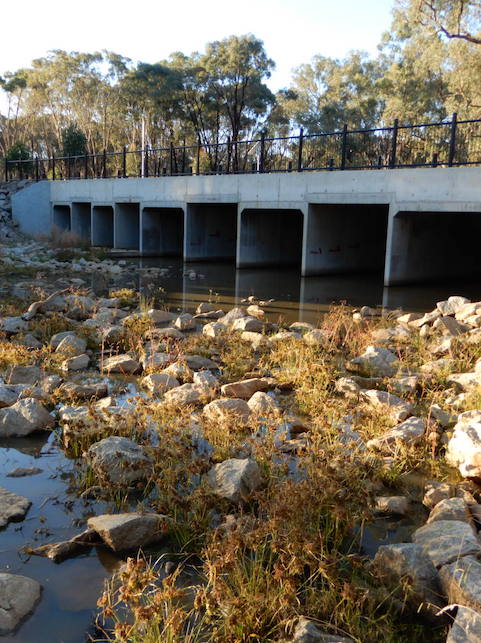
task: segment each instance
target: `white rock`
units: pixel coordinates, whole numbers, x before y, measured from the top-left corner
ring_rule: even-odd
[[[0,528],[4,527],[11,521],[19,521],[23,519],[31,504],[30,500],[24,497],[7,490],[0,487]],[[0,611],[1,609],[1,600],[0,602]]]
[[[212,390],[196,384],[187,383],[167,391],[164,395],[164,400],[168,403],[177,406],[183,406],[193,404],[204,403],[208,400],[212,399],[213,394]]]
[[[364,353],[346,364],[347,368],[356,372],[360,372],[370,376],[390,377],[396,374],[400,366],[399,360],[392,352],[385,348],[373,346],[372,345],[367,347]]]
[[[460,296],[449,296],[448,300],[437,302],[436,306],[438,311],[443,315],[454,315],[466,305],[464,304],[469,304],[470,300],[464,297]]]
[[[87,346],[87,344],[85,340],[73,334],[65,336],[60,342],[55,350],[55,352],[64,354],[67,357],[73,357],[84,354]]]
[[[328,335],[326,331],[319,329],[314,329],[307,332],[303,335],[303,339],[305,343],[311,346],[321,346],[326,345],[328,339]]]
[[[380,513],[395,514],[405,516],[409,514],[410,504],[409,499],[405,496],[379,496],[375,498],[375,510]]]
[[[108,514],[91,517],[87,522],[89,527],[95,530],[108,546],[115,551],[123,551],[147,546],[160,541],[167,534],[170,523],[169,519],[165,516],[158,514],[122,513],[124,514]]]
[[[481,477],[481,411],[461,413],[458,417],[458,421],[455,426],[452,437],[448,443],[446,453],[446,460],[451,464],[458,467],[460,472],[463,477],[471,478],[477,478]]]
[[[221,398],[208,403],[203,409],[203,414],[212,422],[236,421],[243,425],[244,425],[249,421],[251,411],[246,401],[242,399],[230,398]]]
[[[378,438],[368,441],[367,447],[391,454],[395,452],[400,446],[416,445],[422,441],[426,428],[426,424],[424,420],[418,417],[412,416],[397,426],[391,429]]]
[[[141,381],[141,386],[149,390],[154,396],[161,396],[167,391],[179,386],[181,385],[178,380],[166,373],[155,373],[144,377]]]
[[[261,486],[262,482],[261,474],[257,464],[253,459],[248,458],[244,459],[229,459],[213,467],[208,474],[208,482],[214,493],[235,503],[246,501],[253,492]]]
[[[188,313],[184,313],[177,317],[174,323],[174,327],[182,331],[191,330],[195,330],[196,326],[196,322],[194,318]]]
[[[227,325],[220,322],[213,322],[205,325],[202,331],[203,335],[214,338],[215,339],[221,336],[227,329]]]
[[[142,369],[140,363],[129,355],[124,354],[106,358],[101,365],[101,372],[109,374],[111,373],[132,374],[139,373]]]
[[[0,437],[22,437],[34,432],[50,429],[54,423],[54,419],[37,399],[31,398],[25,398],[20,400],[8,408],[0,409]]]
[[[412,404],[395,395],[386,392],[373,389],[374,390],[364,390],[360,392],[361,399],[368,403],[371,406],[385,411],[395,421],[399,422],[404,420],[412,414],[413,410]]]
[[[152,472],[152,460],[143,447],[125,437],[110,436],[92,445],[84,455],[92,468],[99,477],[113,484],[122,485],[127,485],[136,481],[147,478]]]
[[[259,320],[254,317],[249,316],[245,316],[235,320],[231,324],[231,329],[234,331],[243,331],[256,332],[261,333],[265,327],[265,323]]]
[[[439,574],[442,588],[444,593],[447,597],[450,604],[456,603],[481,611],[481,564],[474,556],[466,556],[454,562],[444,566],[440,569]]]
[[[22,332],[28,331],[28,323],[20,317],[4,317],[0,319],[0,330],[7,333],[16,334]]]
[[[187,364],[183,361],[176,361],[171,364],[167,367],[162,370],[161,372],[169,375],[182,382],[192,380],[193,375],[192,371]]]
[[[70,371],[77,371],[86,369],[89,365],[90,361],[90,357],[86,354],[82,354],[74,357],[69,358],[63,361],[61,365],[62,370],[69,372]]]
[[[278,415],[280,412],[280,407],[276,400],[270,395],[261,391],[258,391],[251,396],[247,403],[252,413],[261,416],[267,416]]]
[[[417,544],[421,545],[434,564],[437,568],[455,561],[464,556],[471,555],[478,556],[481,552],[481,546],[470,525],[464,522],[452,520],[440,520],[425,525],[414,532],[413,537],[413,541]]]

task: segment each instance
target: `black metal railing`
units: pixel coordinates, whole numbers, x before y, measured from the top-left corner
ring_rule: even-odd
[[[54,180],[147,177],[244,173],[264,173],[300,171],[330,170],[381,169],[450,166],[481,165],[481,120],[459,120],[455,113],[449,121],[402,126],[396,120],[392,126],[373,129],[359,129],[349,130],[346,124],[341,131],[306,135],[301,128],[299,135],[271,138],[262,135],[259,139],[197,145],[187,145],[129,150],[125,147],[119,152],[105,150],[100,154],[67,157],[35,158],[24,160],[4,160],[5,181],[24,179],[37,181]]]

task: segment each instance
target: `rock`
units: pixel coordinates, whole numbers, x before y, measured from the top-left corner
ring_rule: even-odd
[[[259,320],[254,317],[249,316],[245,316],[235,320],[230,323],[232,331],[245,331],[262,333],[262,332],[265,327],[265,323]]]
[[[430,414],[443,428],[447,428],[455,424],[457,420],[457,415],[452,414],[446,411],[436,404],[433,404],[430,408]]]
[[[205,325],[202,331],[203,335],[216,339],[222,335],[227,329],[227,325],[220,322],[213,322]]]
[[[265,312],[259,305],[255,304],[252,304],[247,307],[246,311],[249,316],[262,320],[265,318]]]
[[[470,523],[470,516],[467,504],[462,498],[455,497],[441,500],[432,510],[427,521],[428,524],[440,520],[455,520]]]
[[[218,320],[226,325],[230,325],[232,323],[236,320],[242,318],[246,316],[246,312],[241,308],[235,307],[222,317]]]
[[[419,385],[419,377],[414,375],[410,376],[405,376],[397,378],[391,378],[388,384],[390,391],[398,395],[411,394],[415,392]]]
[[[69,358],[63,361],[61,365],[61,370],[68,372],[77,371],[86,369],[89,365],[90,361],[90,357],[86,354],[82,354],[77,356]]]
[[[244,459],[229,459],[213,467],[208,474],[207,478],[210,486],[215,494],[227,499],[234,503],[238,503],[248,500],[249,496],[262,485],[262,480],[261,474],[257,464],[251,457]]]
[[[177,317],[174,323],[174,327],[182,331],[191,330],[196,330],[196,322],[194,318],[188,313],[184,313]]]
[[[433,343],[429,346],[429,350],[433,355],[438,356],[444,355],[449,352],[450,352],[452,344],[452,337],[447,337],[443,339]]]
[[[87,523],[90,528],[96,531],[105,543],[115,551],[123,551],[137,548],[141,548],[160,541],[168,533],[169,520],[166,516],[158,514],[122,513],[124,514],[106,514],[89,518]]]
[[[155,373],[144,377],[141,381],[141,386],[147,389],[155,396],[161,396],[167,391],[179,386],[181,385],[178,380],[164,372],[165,373]]]
[[[360,394],[361,399],[368,403],[372,407],[384,410],[396,422],[405,420],[407,418],[412,414],[413,410],[412,404],[395,395],[383,391],[375,390],[363,390]]]
[[[405,516],[409,514],[410,506],[409,499],[405,496],[393,496],[389,497],[385,496],[379,496],[375,498],[375,511],[381,513],[400,515]]]
[[[138,361],[126,354],[106,358],[101,365],[101,372],[109,374],[111,373],[134,374],[141,372],[142,368]]]
[[[182,361],[177,361],[170,364],[167,368],[163,368],[162,373],[169,375],[182,382],[192,380],[193,375],[192,371],[186,363]]]
[[[245,400],[233,398],[221,398],[208,403],[203,409],[203,414],[212,422],[236,421],[243,425],[245,425],[249,420],[251,411],[248,404]]]
[[[439,503],[443,500],[449,499],[452,495],[451,485],[447,483],[443,483],[435,481],[432,481],[425,484],[425,491],[423,499],[423,504],[427,507],[431,509],[435,507]]]
[[[404,326],[396,326],[398,327],[383,329],[376,329],[371,334],[371,340],[376,344],[382,344],[401,343],[409,341],[412,335],[412,331]]]
[[[476,611],[469,607],[459,605],[457,609],[456,617],[446,639],[446,643],[481,643],[481,615]]]
[[[452,520],[440,520],[425,525],[414,532],[413,537],[413,541],[423,547],[424,550],[437,568],[455,561],[464,556],[471,555],[478,556],[481,552],[481,546],[470,525],[464,522]]]
[[[410,312],[412,313],[407,313],[400,316],[396,319],[397,323],[401,324],[405,324],[408,325],[417,320],[421,319],[424,315],[420,313]]]
[[[452,371],[456,360],[449,358],[445,358],[427,362],[427,363],[421,365],[420,370],[423,373],[431,375],[436,374],[447,374]]]
[[[194,371],[205,369],[218,370],[219,366],[217,363],[210,359],[200,355],[185,355],[184,357],[185,361],[190,369]]]
[[[70,334],[63,338],[59,343],[54,352],[65,354],[66,356],[73,357],[78,356],[84,354],[86,349],[87,345],[86,341],[82,338],[78,337],[74,334]]]
[[[323,631],[311,620],[304,617],[300,617],[297,623],[291,638],[289,642],[283,641],[280,643],[354,643],[353,639],[344,636],[334,635]]]
[[[453,386],[459,391],[464,392],[469,392],[481,387],[481,372],[474,372],[470,373],[458,373],[452,374],[447,377],[446,381],[448,385]]]
[[[414,601],[416,608],[419,603],[442,605],[442,599],[439,584],[438,572],[429,557],[420,545],[409,543],[398,543],[400,544],[380,545],[372,563],[382,578],[398,585],[407,582],[411,593],[410,598]]]
[[[44,346],[38,339],[31,334],[27,334],[20,336],[16,336],[14,340],[13,340],[16,344],[24,346],[31,349],[36,350],[40,349]]]
[[[441,316],[441,313],[437,310],[424,314],[422,317],[410,322],[409,321],[409,326],[413,328],[421,329],[423,326],[432,324],[437,319]]]
[[[243,331],[240,336],[243,341],[250,342],[253,350],[258,351],[263,348],[270,346],[271,342],[267,336],[260,333],[253,332],[247,331]]]
[[[443,315],[455,315],[458,311],[462,310],[465,305],[470,303],[470,300],[464,297],[460,296],[450,296],[448,300],[437,302],[436,307],[439,312]]]
[[[467,332],[471,329],[468,325],[458,321],[451,317],[440,317],[433,323],[433,329],[442,331],[441,332],[449,337],[455,337]]]
[[[296,321],[291,324],[290,323],[289,329],[294,331],[297,332],[307,332],[313,330],[314,330],[315,327],[311,324],[307,322]]]
[[[302,339],[302,335],[298,332],[282,330],[277,333],[269,337],[270,342],[273,343],[282,342],[292,340],[298,340]]]
[[[407,446],[419,444],[422,440],[426,429],[426,424],[424,420],[418,417],[412,416],[397,426],[391,429],[378,438],[373,439],[367,442],[367,447],[391,454],[395,453],[399,446]]]
[[[43,472],[43,470],[37,467],[17,467],[6,474],[7,477],[13,477],[15,478],[20,477],[24,477],[38,474]]]
[[[204,387],[194,384],[187,383],[167,391],[164,395],[164,400],[168,403],[177,406],[182,406],[194,404],[204,403],[212,398],[212,392]]]
[[[377,347],[372,345],[367,347],[364,353],[346,364],[346,368],[351,371],[358,372],[369,376],[390,377],[396,374],[400,366],[399,360],[392,352],[385,348]]]
[[[445,565],[440,569],[439,574],[442,589],[447,597],[449,603],[455,603],[474,608],[475,609],[481,611],[481,564],[474,556],[466,556],[450,564]]]
[[[37,366],[14,366],[9,371],[7,377],[9,384],[22,384],[35,385],[45,376],[45,372]]]
[[[62,384],[59,391],[64,395],[70,396],[77,399],[82,400],[96,399],[105,397],[108,393],[108,388],[106,382],[99,382],[91,383],[87,382],[83,383],[67,382]]]
[[[303,339],[305,343],[311,346],[322,346],[327,344],[328,340],[328,334],[326,331],[319,329],[314,329],[309,331],[304,334]]]
[[[47,557],[55,562],[60,563],[67,559],[83,553],[94,545],[101,544],[102,540],[96,531],[90,528],[68,540],[60,542],[43,545],[32,550],[33,554]]]
[[[0,636],[6,635],[14,631],[24,618],[32,612],[40,598],[41,594],[41,585],[36,581],[25,576],[6,573],[0,573]]]
[[[460,321],[464,321],[469,318],[480,313],[481,311],[481,302],[475,302],[471,303],[467,303],[463,305],[459,308],[455,314],[455,318]]]
[[[23,519],[32,503],[26,498],[0,487],[0,528],[4,527],[11,521],[19,521]]]
[[[112,484],[127,485],[139,480],[148,478],[152,472],[152,460],[143,447],[125,437],[109,436],[92,445],[84,455],[92,468],[98,476],[105,479]]]
[[[12,386],[4,385],[0,384],[0,409],[3,408],[8,407],[14,404],[17,400],[19,396],[19,392],[16,386]]]
[[[361,387],[358,384],[353,378],[346,377],[342,377],[337,380],[335,384],[335,388],[336,392],[340,393],[345,396],[352,399],[358,399],[361,391]]]
[[[446,453],[446,460],[451,464],[458,467],[462,476],[468,478],[481,478],[481,411],[462,412],[458,417],[458,421],[455,425],[452,437],[448,443]]]
[[[146,314],[149,320],[155,325],[168,323],[176,319],[177,315],[173,313],[167,311],[155,309],[150,309]]]
[[[193,381],[194,385],[202,387],[208,391],[214,396],[216,390],[219,390],[220,384],[216,377],[209,371],[200,371],[193,374]]]
[[[37,399],[31,398],[24,398],[9,407],[4,409],[0,409],[0,437],[22,437],[28,435],[32,432],[46,430],[54,425],[54,419]]]
[[[185,338],[183,333],[179,329],[172,327],[166,327],[168,328],[156,329],[148,332],[148,336],[155,339],[160,340],[164,340],[168,339],[175,340],[182,340]]]
[[[197,306],[196,310],[196,314],[203,314],[213,312],[217,309],[214,305],[207,302],[202,302]]]
[[[140,360],[143,370],[164,369],[171,361],[171,357],[168,353],[162,352],[152,352],[148,351]]]
[[[28,331],[28,323],[21,318],[23,317],[4,317],[0,319],[0,330],[10,334],[15,334]]]
[[[280,407],[276,400],[270,395],[261,391],[258,391],[251,396],[247,403],[252,413],[263,417],[267,416],[278,415],[280,412]]]
[[[221,388],[221,392],[223,396],[245,399],[251,398],[254,393],[258,391],[264,391],[271,387],[268,378],[251,378],[223,385]]]

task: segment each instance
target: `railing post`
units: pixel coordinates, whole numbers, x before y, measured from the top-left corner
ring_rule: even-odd
[[[456,144],[457,122],[457,113],[455,112],[452,117],[451,127],[450,142],[449,155],[448,164],[450,167],[454,164],[454,160],[456,149]]]
[[[199,175],[200,175],[200,151],[201,147],[199,143],[197,146],[196,169],[196,174]]]
[[[231,161],[231,139],[229,135],[227,138],[227,164],[226,171],[227,175],[230,171]]]
[[[170,142],[170,171],[169,173],[171,177],[173,175],[174,155],[174,149],[173,142]]]
[[[390,157],[389,162],[389,167],[392,169],[396,167],[397,157],[397,149],[398,129],[399,123],[398,119],[395,119],[392,132],[391,149]]]
[[[107,153],[106,155],[106,151],[105,147],[103,151],[102,166],[102,174],[103,178],[106,178],[106,159]]]
[[[8,160],[9,159],[5,158],[5,181],[8,182],[9,182],[9,171]]]
[[[145,146],[144,159],[144,177],[148,178],[149,176],[149,149],[148,145]]]
[[[260,146],[260,150],[259,167],[259,173],[263,173],[264,171],[264,167],[265,145],[265,132],[261,132]]]
[[[122,168],[122,174],[123,178],[126,178],[127,176],[127,149],[125,145],[123,148]]]
[[[52,180],[55,181],[56,179],[56,167],[55,156],[53,152],[52,155]]]
[[[433,153],[432,162],[432,167],[437,167],[438,165],[438,153]]]
[[[88,154],[85,154],[84,157],[84,179],[87,179],[88,177]]]
[[[39,161],[38,157],[36,157],[35,162],[35,179],[37,183],[39,180]]]
[[[348,128],[347,124],[344,124],[342,134],[342,139],[341,160],[341,170],[344,170],[346,165],[347,149],[347,128]]]
[[[297,168],[298,172],[302,172],[303,170],[303,129],[301,126],[299,134],[298,155],[298,159]]]
[[[69,181],[71,178],[71,158],[70,155],[67,159],[67,177]]]

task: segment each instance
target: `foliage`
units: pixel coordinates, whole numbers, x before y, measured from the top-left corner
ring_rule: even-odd
[[[62,131],[62,156],[68,157],[71,156],[79,156],[87,154],[87,138],[81,129],[77,125],[73,124]]]

